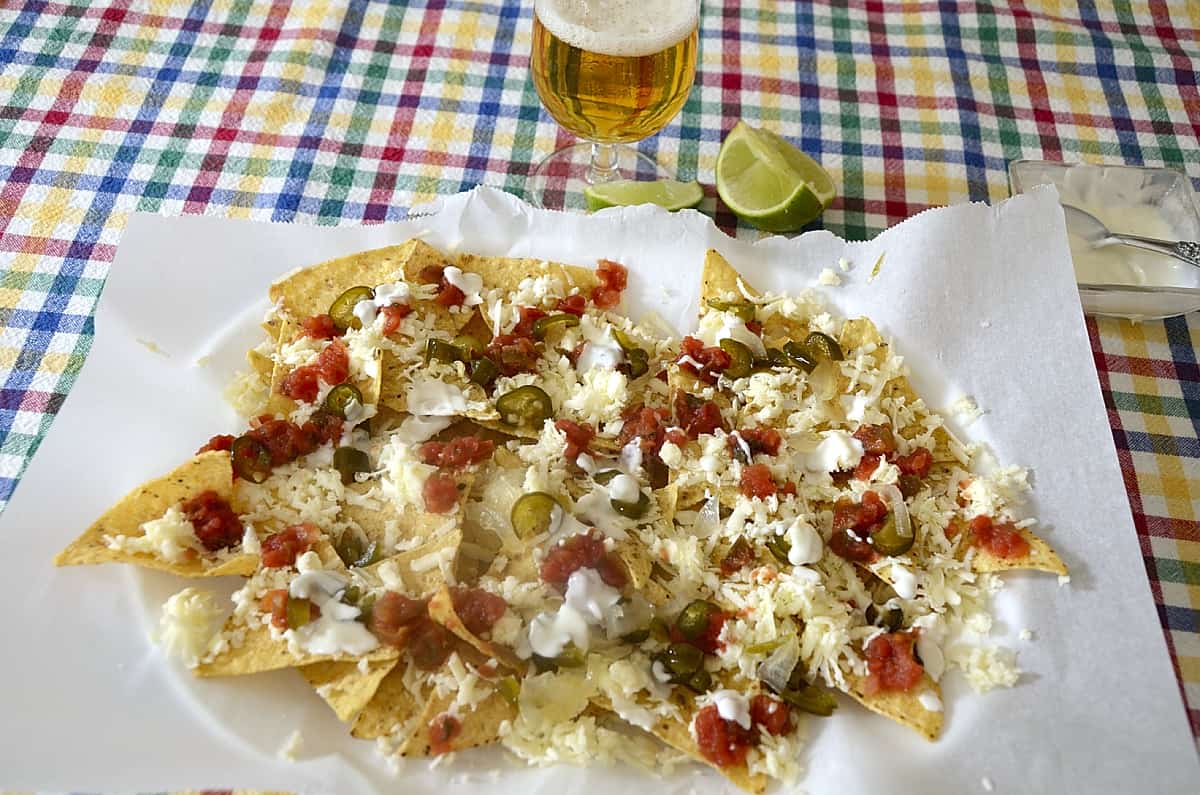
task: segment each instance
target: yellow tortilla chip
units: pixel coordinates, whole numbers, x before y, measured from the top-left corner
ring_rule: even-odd
[[[365,251],[314,265],[293,272],[273,284],[269,291],[270,300],[279,305],[292,319],[299,320],[315,315],[327,313],[333,301],[350,287],[361,286],[373,287],[402,278],[411,279],[419,272],[420,268],[430,264],[447,264],[451,260],[422,241],[414,239],[400,245]]]
[[[455,611],[452,596],[447,586],[443,584],[431,598],[428,605],[429,616],[463,641],[469,644],[481,654],[497,661],[509,669],[518,670],[525,666],[513,651],[502,645],[480,638],[469,631]]]
[[[237,644],[232,644],[212,660],[201,664],[193,670],[196,675],[202,677],[235,676],[293,667],[301,667],[324,661],[356,661],[363,659],[373,662],[398,659],[400,653],[394,648],[382,645],[367,654],[356,656],[337,654],[316,654],[302,650],[294,654],[285,639],[272,637],[271,626],[261,623],[261,616],[256,615],[249,618],[249,624],[239,622],[231,615],[222,630],[227,637],[240,633],[242,640]],[[345,573],[346,568],[329,542],[323,539],[314,544],[312,550],[320,557],[324,570]]]
[[[499,742],[501,724],[516,718],[516,708],[497,692],[493,692],[472,710],[460,716],[460,731],[445,744],[447,752],[467,749]],[[436,718],[449,710],[454,701],[453,693],[445,696],[432,696],[426,703],[416,723],[416,729],[400,750],[401,755],[423,757],[432,755],[433,749],[430,740],[430,726]]]
[[[382,679],[369,702],[360,710],[351,730],[352,736],[361,739],[373,739],[391,735],[402,743],[417,729],[417,720],[423,712],[427,697],[424,693],[417,695],[410,691],[404,682],[407,669],[411,663],[403,660]]]
[[[691,734],[689,727],[690,722],[669,718],[663,718],[652,728],[651,733],[670,746],[695,760],[713,768],[742,790],[756,795],[765,791],[768,783],[767,777],[760,773],[751,773],[745,764],[723,768],[712,763],[704,757]],[[688,707],[683,709],[683,714],[691,716],[697,711],[692,699],[687,697]],[[602,697],[596,702],[602,706],[604,701]]]
[[[250,349],[247,353],[247,360],[252,370],[266,383],[270,383],[273,377],[274,363],[270,357],[262,353],[256,349]]]
[[[1024,556],[1004,558],[995,555],[980,546],[974,546],[975,552],[971,562],[971,569],[976,572],[994,572],[1016,570],[1039,570],[1063,576],[1068,574],[1067,566],[1049,544],[1027,529],[1018,527],[1017,531],[1030,545],[1029,553]]]
[[[447,555],[448,567],[453,568],[463,533],[459,527],[455,527],[446,533],[430,540],[420,546],[391,556],[363,569],[370,577],[383,579],[381,571],[386,569],[389,574],[393,573],[400,578],[408,595],[415,597],[425,597],[435,592],[445,581],[445,576],[440,566],[436,566],[414,570],[413,561],[429,560],[429,556],[440,553]],[[452,551],[442,552],[448,549]]]
[[[341,662],[329,661],[316,663],[298,668],[301,674],[334,711],[340,721],[349,722],[371,701],[382,680],[397,665],[398,657],[366,662],[363,666],[356,662]]]
[[[942,695],[940,687],[928,674],[924,674],[921,682],[909,691],[899,692],[884,691],[869,696],[864,691],[865,677],[847,676],[846,693],[868,709],[916,731],[930,741],[936,740],[940,733],[943,721],[944,711],[929,711],[921,704],[920,696],[929,690],[935,694],[940,705]]]
[[[739,280],[746,292],[757,298],[759,292],[749,285],[737,270],[715,249],[709,249],[706,254],[702,270],[699,313],[704,314],[708,309],[708,300],[746,300],[739,287]]]
[[[303,332],[298,322],[285,317],[281,322],[270,379],[270,390],[267,406],[267,413],[286,417],[296,410],[298,403],[280,392],[284,380],[297,365],[285,364],[282,360],[282,348],[298,339]],[[356,377],[349,382],[361,392],[365,405],[375,405],[379,403],[382,386],[382,369],[383,353],[377,350],[373,360],[360,377]]]
[[[233,476],[229,453],[225,451],[210,451],[196,456],[164,477],[146,483],[130,492],[107,511],[81,535],[58,554],[54,561],[57,566],[97,564],[111,562],[127,563],[189,577],[199,577],[252,574],[258,567],[258,554],[238,554],[220,560],[201,553],[187,560],[172,563],[153,554],[110,548],[105,538],[119,536],[142,537],[142,524],[160,518],[169,508],[206,491],[213,491],[227,501],[232,500]]]
[[[491,257],[464,253],[459,259],[460,267],[465,271],[479,274],[487,287],[502,289],[506,292],[516,291],[523,279],[549,275],[564,284],[568,293],[573,286],[586,296],[590,295],[591,289],[600,283],[592,269],[532,258]]]

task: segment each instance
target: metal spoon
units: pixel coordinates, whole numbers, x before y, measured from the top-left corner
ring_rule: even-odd
[[[1069,229],[1095,248],[1118,244],[1126,245],[1161,254],[1177,259],[1193,266],[1200,267],[1200,243],[1188,241],[1168,241],[1134,235],[1113,233],[1098,218],[1083,210],[1064,203],[1063,207]]]

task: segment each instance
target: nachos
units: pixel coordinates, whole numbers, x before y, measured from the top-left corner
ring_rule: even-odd
[[[194,577],[234,574],[247,578],[225,609],[201,589],[186,588],[166,603],[158,638],[201,677],[226,677],[294,667],[356,738],[375,741],[384,755],[433,756],[498,742],[529,764],[621,762],[664,771],[689,759],[708,764],[750,793],[801,775],[802,726],[851,706],[837,693],[935,740],[943,723],[942,677],[958,669],[978,691],[1017,681],[1012,655],[987,641],[997,571],[1031,568],[1066,575],[1065,565],[1021,513],[1027,482],[1024,470],[982,463],[982,449],[957,439],[911,387],[904,361],[868,319],[836,319],[811,290],[794,296],[759,292],[715,251],[706,256],[696,330],[681,339],[652,318],[636,322],[618,311],[630,276],[621,264],[602,259],[595,270],[537,260],[447,255],[417,240],[301,269],[273,284],[265,334],[231,392],[249,425],[239,433],[215,436],[188,462],[126,496],[56,558],[58,565],[125,562]]]

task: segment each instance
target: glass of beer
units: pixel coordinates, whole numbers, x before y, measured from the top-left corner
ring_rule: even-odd
[[[536,90],[547,111],[563,128],[585,141],[554,152],[535,167],[527,185],[530,200],[539,207],[583,207],[583,190],[590,184],[627,179],[665,179],[671,176],[653,160],[627,145],[659,132],[680,111],[693,84],[696,69],[700,0],[535,0],[531,69]]]

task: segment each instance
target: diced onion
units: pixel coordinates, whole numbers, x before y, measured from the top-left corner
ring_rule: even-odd
[[[840,371],[834,362],[826,360],[819,363],[816,367],[808,376],[808,380],[814,395],[819,401],[827,402],[832,400],[839,391],[838,378]]]
[[[781,646],[759,665],[757,673],[759,679],[769,686],[772,690],[778,693],[786,690],[792,673],[800,658],[800,651],[798,639],[794,634]]]
[[[707,538],[720,530],[720,500],[716,494],[711,494],[699,512],[694,527],[695,536]]]
[[[879,484],[874,487],[877,491],[887,502],[894,513],[897,535],[906,538],[911,538],[913,534],[911,523],[903,495],[894,484]]]

